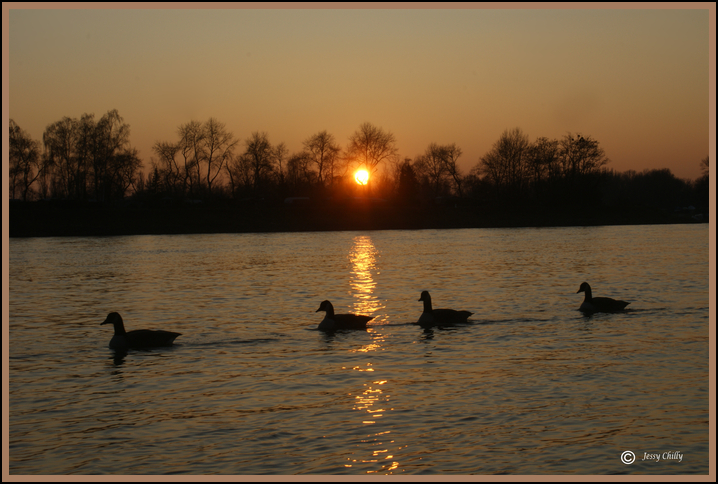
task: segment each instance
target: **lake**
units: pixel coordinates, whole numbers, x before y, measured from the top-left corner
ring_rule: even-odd
[[[10,389],[10,475],[35,474],[623,474],[707,474],[709,469],[709,224],[590,227],[42,238],[14,238],[9,241]],[[100,324],[111,310],[121,313],[127,329],[163,329],[182,333],[173,346],[118,354],[108,348],[113,327]],[[430,290],[434,306],[473,311],[466,326],[424,328],[415,324],[422,311],[421,290]],[[315,310],[327,298],[339,313],[351,312],[375,316],[366,330],[323,332],[316,329],[324,314]],[[585,315],[577,310],[585,295],[576,293],[582,281],[590,282],[594,295],[631,301],[626,312]]]

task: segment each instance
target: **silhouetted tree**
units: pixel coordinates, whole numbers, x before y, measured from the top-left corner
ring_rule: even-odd
[[[367,122],[361,125],[358,130],[349,137],[349,142],[345,154],[345,159],[364,166],[370,175],[370,184],[372,176],[376,173],[378,164],[394,159],[397,155],[398,151],[395,145],[396,141],[393,134],[371,124]]]
[[[701,160],[700,164],[702,175],[694,181],[693,186],[694,196],[696,204],[700,205],[703,211],[709,212],[710,202],[709,203],[710,195],[709,164],[709,157],[707,156]]]
[[[449,175],[445,158],[446,154],[444,148],[435,143],[431,143],[427,148],[424,153],[416,157],[414,163],[414,169],[419,177],[426,177],[431,188],[434,197],[441,195],[445,190]]]
[[[283,166],[286,156],[287,158],[288,150],[285,143],[282,142],[274,147],[275,154],[274,154],[279,180],[280,185],[283,185],[285,180],[285,175]]]
[[[394,190],[395,186],[391,171],[388,165],[384,165],[374,176],[373,195],[382,199],[386,199],[391,198],[394,194]],[[360,188],[355,182],[352,185],[353,188]]]
[[[136,180],[137,173],[142,165],[136,149],[130,147],[129,137],[130,133],[130,126],[124,122],[117,110],[110,110],[94,126],[93,136],[90,141],[91,171],[91,187],[96,200],[107,201],[125,196],[127,190]]]
[[[403,162],[397,164],[395,170],[395,178],[397,178],[397,193],[399,200],[406,202],[414,201],[418,194],[419,184],[415,170],[410,159],[406,158]]]
[[[551,191],[557,190],[562,176],[562,171],[558,153],[558,140],[550,140],[545,137],[540,137],[528,146],[527,156],[526,173],[530,185],[533,189],[532,193],[537,200],[544,200],[551,195]]]
[[[124,123],[117,110],[111,110],[102,117],[95,126],[95,133],[92,154],[92,186],[95,197],[101,201],[112,199],[112,185],[118,172],[122,168],[114,163],[121,150],[129,144],[129,125]]]
[[[487,177],[482,176],[482,167],[480,163],[477,163],[464,178],[463,181],[465,192],[470,198],[477,202],[483,203],[487,201],[487,194],[491,192],[491,187]]]
[[[524,187],[526,179],[529,142],[528,137],[519,127],[503,132],[498,141],[494,143],[491,150],[480,159],[481,172],[495,188],[498,194],[505,194],[518,195]]]
[[[242,162],[248,163],[252,170],[253,174],[253,187],[255,191],[268,180],[270,174],[275,170],[276,151],[270,143],[266,132],[254,132],[250,137],[245,140],[246,147],[244,153],[240,156],[243,158]]]
[[[462,188],[462,183],[463,179],[457,162],[463,153],[461,149],[454,143],[443,146],[442,149],[443,154],[442,159],[447,171],[454,183],[456,192],[459,197],[463,197]]]
[[[134,148],[127,148],[122,151],[111,158],[108,173],[109,186],[107,189],[110,199],[120,199],[124,197],[130,187],[137,189],[136,185],[142,164],[138,154],[138,150]]]
[[[147,177],[147,181],[144,185],[143,189],[153,195],[158,195],[162,193],[162,184],[160,172],[157,165],[153,165],[152,169]]]
[[[77,121],[64,116],[61,120],[47,126],[43,135],[43,142],[45,150],[45,163],[47,168],[44,173],[53,180],[44,180],[41,184],[42,197],[47,198],[52,185],[55,196],[68,197],[86,193],[86,169],[82,174],[78,173],[84,168],[78,163],[76,144],[77,140]],[[85,146],[86,151],[92,150],[94,136],[94,123],[92,123],[88,140]],[[79,188],[79,184],[84,185]]]
[[[117,110],[110,110],[96,123],[92,114],[84,114],[80,120],[65,117],[61,120],[48,126],[43,135],[45,150],[44,158],[47,169],[44,174],[44,179],[40,180],[40,187],[43,198],[50,190],[54,196],[76,199],[85,199],[89,192],[100,201],[124,196],[125,192],[137,179],[137,174],[142,164],[135,149],[131,148],[129,144],[130,126],[124,122]]]
[[[311,195],[312,189],[311,179],[313,174],[309,168],[310,161],[304,151],[299,153],[295,153],[288,157],[286,163],[286,167],[280,192],[282,197],[291,196],[307,196]]]
[[[177,159],[181,148],[180,143],[162,142],[155,142],[152,148],[153,152],[158,156],[159,162],[152,161],[152,165],[156,178],[154,185],[158,191],[166,195],[183,196],[189,188],[189,179],[191,175],[187,165],[187,158],[183,160],[184,164],[181,167]]]
[[[227,165],[233,158],[233,153],[238,143],[233,134],[226,129],[226,125],[213,118],[209,118],[204,124],[194,120],[179,126],[177,132],[180,139],[177,143],[165,142],[156,142],[153,146],[153,151],[159,158],[158,168],[164,190],[175,195],[195,197],[203,190],[211,197],[215,191],[215,182],[221,175],[227,171]]]
[[[606,157],[603,149],[599,147],[599,143],[590,137],[584,138],[581,134],[572,135],[569,131],[559,144],[559,155],[563,168],[564,175],[571,179],[577,176],[599,171],[597,170],[609,162]]]
[[[700,163],[701,173],[704,176],[709,176],[709,156],[707,156],[703,159],[702,159]]]
[[[70,190],[74,187],[74,196],[71,191],[68,192],[70,197],[79,200],[86,200],[88,187],[89,168],[92,162],[95,143],[95,135],[96,125],[93,114],[84,113],[79,120],[74,123],[75,133],[75,140],[76,160],[74,164],[76,170],[74,178],[75,184],[67,188]]]
[[[34,140],[11,119],[9,121],[9,171],[11,183],[11,197],[15,198],[17,190],[21,192],[23,201],[27,201],[31,192],[31,186],[38,178],[42,171],[39,141]]]
[[[309,137],[303,142],[304,150],[310,160],[317,168],[318,179],[321,184],[325,179],[332,180],[335,169],[335,165],[338,160],[341,150],[340,146],[336,143],[333,135],[324,130]]]
[[[195,192],[199,191],[201,182],[200,161],[203,157],[202,148],[205,134],[202,125],[199,121],[193,120],[178,127],[178,132],[180,139],[178,143],[179,149],[178,153],[182,160],[186,175],[186,182],[189,196],[194,198]]]
[[[248,157],[241,155],[237,155],[227,164],[225,168],[228,174],[230,186],[230,191],[233,198],[237,198],[241,190],[246,190],[253,185],[253,171]]]
[[[222,171],[224,167],[232,157],[233,151],[238,142],[234,137],[232,133],[227,131],[224,123],[221,123],[214,118],[210,118],[203,126],[203,135],[201,138],[201,147],[199,151],[202,155],[201,162],[206,165],[207,169],[206,178],[207,187],[210,195],[212,194],[212,184]]]
[[[561,168],[559,163],[558,140],[550,140],[545,137],[539,137],[529,147],[527,156],[528,172],[533,182],[541,184],[544,180],[552,181],[561,177]]]
[[[292,154],[287,163],[287,177],[290,184],[294,186],[313,183],[315,179],[318,180],[318,174],[311,168],[313,161],[309,154],[305,152]]]
[[[687,204],[690,197],[690,184],[676,177],[670,170],[666,169],[647,169],[640,173],[631,170],[618,174],[612,172],[607,184],[604,198],[609,205],[638,206],[658,208],[670,211],[682,205]]]

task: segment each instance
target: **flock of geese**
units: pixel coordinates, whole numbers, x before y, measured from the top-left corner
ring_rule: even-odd
[[[114,325],[114,334],[109,344],[109,348],[119,350],[135,349],[170,346],[181,333],[161,330],[149,330],[145,329],[125,331],[123,320],[119,313],[112,311],[101,325],[110,324]],[[418,301],[423,302],[423,311],[416,324],[424,326],[431,326],[452,325],[466,323],[469,316],[473,315],[471,311],[448,309],[433,309],[431,297],[428,291],[422,291]],[[336,314],[330,301],[324,300],[315,312],[325,311],[325,316],[316,329],[324,331],[331,331],[345,329],[365,329],[367,324],[374,317],[365,315],[351,314]],[[576,293],[585,292],[585,298],[579,309],[585,313],[622,311],[629,303],[624,301],[603,297],[593,297],[589,283],[583,282]]]

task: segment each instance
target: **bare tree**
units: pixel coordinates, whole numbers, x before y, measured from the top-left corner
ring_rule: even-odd
[[[537,138],[529,147],[527,162],[528,173],[534,183],[539,184],[547,179],[552,181],[560,178],[561,172],[559,163],[558,140],[550,140],[544,137]]]
[[[480,159],[481,171],[486,178],[500,191],[510,189],[516,192],[521,190],[526,180],[526,161],[529,144],[528,136],[524,134],[520,128],[514,128],[503,132],[498,141],[494,143],[491,150]]]
[[[161,142],[155,142],[152,148],[153,152],[158,156],[159,162],[152,161],[154,177],[153,182],[155,187],[163,192],[178,195],[183,195],[187,187],[189,174],[186,165],[181,168],[176,158],[181,148],[179,143]]]
[[[178,127],[178,133],[180,137],[179,146],[179,154],[182,158],[182,163],[185,169],[187,183],[190,196],[194,196],[195,192],[199,187],[201,179],[200,162],[204,157],[203,148],[204,132],[202,125],[199,121],[193,120]]]
[[[308,185],[312,183],[318,178],[318,174],[311,168],[313,161],[309,154],[306,152],[300,152],[292,155],[287,162],[287,182],[294,188],[304,185]]]
[[[279,180],[280,184],[283,184],[285,177],[283,165],[284,161],[288,154],[288,150],[285,143],[282,142],[274,147],[275,155],[275,161],[278,168]]]
[[[708,177],[710,172],[709,165],[709,156],[706,156],[705,158],[701,160],[700,165],[702,175]]]
[[[75,146],[76,160],[74,164],[76,170],[74,180],[74,198],[81,200],[87,200],[87,193],[90,167],[93,159],[93,152],[95,144],[95,137],[96,123],[94,119],[94,114],[90,114],[84,113],[79,121],[75,121]]]
[[[225,168],[228,174],[232,196],[236,198],[239,192],[240,188],[250,188],[253,184],[253,171],[251,165],[251,161],[248,156],[241,155],[237,155],[227,164]]]
[[[212,184],[225,166],[232,157],[233,151],[239,141],[234,139],[233,134],[227,131],[224,124],[211,117],[203,126],[202,147],[201,151],[203,155],[202,160],[207,167],[206,182],[210,195],[212,192]]]
[[[327,179],[332,180],[334,175],[334,169],[341,150],[340,146],[336,143],[333,135],[324,130],[309,137],[303,143],[304,149],[312,163],[316,164],[318,175],[318,179],[320,183]]]
[[[415,157],[414,169],[420,177],[427,177],[435,198],[440,195],[442,187],[446,184],[447,179],[449,175],[445,161],[445,149],[436,143],[431,143],[422,155]]]
[[[43,137],[45,152],[46,175],[55,178],[54,183],[60,193],[55,193],[68,198],[74,192],[73,187],[77,181],[72,177],[77,171],[75,166],[76,160],[76,121],[68,117],[62,119],[46,127]],[[46,192],[50,186],[44,179],[42,191]],[[94,138],[94,125],[90,136]],[[43,193],[43,199],[49,193]]]
[[[579,175],[595,172],[610,161],[605,156],[604,150],[600,148],[598,142],[590,137],[584,138],[581,134],[572,135],[569,131],[559,144],[559,155],[563,168],[563,175],[572,179]]]
[[[287,155],[287,148],[283,142],[273,147],[269,141],[267,133],[254,132],[250,137],[244,140],[245,146],[244,152],[232,159],[225,168],[229,178],[231,192],[235,198],[241,190],[253,189],[255,195],[270,179],[271,175],[278,172],[279,183],[286,181],[282,166]],[[287,162],[287,179],[289,178],[292,167],[292,157]]]
[[[371,177],[376,173],[378,165],[382,162],[386,162],[395,158],[398,152],[394,135],[392,133],[384,131],[382,128],[373,126],[372,123],[364,122],[355,133],[350,136],[348,146],[344,157],[348,160],[353,161],[359,165],[363,165],[370,175],[370,184],[371,182]]]
[[[117,110],[110,110],[95,123],[94,114],[83,114],[80,120],[65,117],[61,120],[47,126],[43,136],[45,168],[39,181],[41,196],[46,197],[50,191],[55,196],[77,199],[86,199],[89,192],[101,201],[123,196],[126,190],[136,182],[138,171],[142,165],[137,151],[129,146],[130,125],[124,122]]]
[[[42,169],[40,153],[40,143],[34,140],[11,119],[9,121],[9,156],[11,187],[11,197],[15,197],[16,190],[21,191],[23,201],[27,201],[29,196],[32,184],[37,180],[41,173]]]
[[[136,184],[141,176],[140,171],[142,163],[138,155],[138,149],[127,147],[112,157],[108,168],[110,184],[109,191],[112,198],[120,198],[124,197],[129,188],[133,187],[136,192],[137,188]]]
[[[409,202],[414,200],[418,192],[419,183],[417,177],[415,168],[412,164],[412,160],[409,158],[405,158],[404,161],[394,163],[394,176],[395,184],[399,199],[404,202]]]
[[[183,195],[196,196],[202,187],[211,196],[213,192],[216,180],[224,173],[228,173],[230,169],[228,165],[233,158],[234,151],[239,141],[234,139],[234,135],[226,129],[226,125],[214,118],[210,118],[204,123],[193,120],[179,126],[177,130],[180,139],[177,143],[165,142],[156,142],[153,146],[153,151],[159,158],[158,172],[168,190]]]
[[[118,163],[122,160],[136,166],[133,156],[123,156],[128,154],[130,128],[129,124],[123,123],[123,119],[116,110],[110,110],[96,124],[94,134],[94,146],[92,162],[93,178],[93,190],[96,198],[102,201],[109,200],[115,195],[124,195],[124,191],[120,192],[115,190],[114,183],[119,183],[118,176],[122,168]]]
[[[459,197],[463,197],[462,190],[462,183],[463,179],[457,163],[463,152],[454,142],[453,144],[442,146],[442,159],[447,171],[454,183],[456,191]]]
[[[269,174],[273,172],[276,158],[276,152],[269,141],[268,136],[266,132],[254,132],[250,137],[245,140],[246,147],[245,152],[241,155],[251,167],[253,172],[253,187],[256,189],[265,182]]]
[[[458,166],[458,160],[462,154],[462,150],[454,143],[447,145],[439,145],[436,143],[431,143],[424,153],[416,157],[413,169],[419,177],[425,177],[429,182],[435,197],[450,192],[450,184],[453,184],[456,193],[459,197],[463,197],[462,188],[463,177]]]

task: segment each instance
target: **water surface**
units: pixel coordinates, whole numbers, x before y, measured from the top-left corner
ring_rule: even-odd
[[[704,474],[708,473],[708,224],[700,225],[147,236],[10,239],[10,474]],[[128,329],[165,329],[182,333],[173,347],[117,355],[107,347],[113,329],[100,325],[109,311],[120,311]],[[430,290],[435,306],[473,311],[467,326],[424,329],[413,324],[421,314],[420,291]],[[338,311],[374,315],[368,330],[326,334],[315,330],[323,315],[314,311],[328,298]],[[624,313],[586,315],[577,311],[584,295],[575,293],[584,280],[592,285],[595,296],[609,296],[632,302]],[[625,450],[637,455],[632,465],[620,461]],[[665,454],[669,459],[643,460],[646,454]]]

